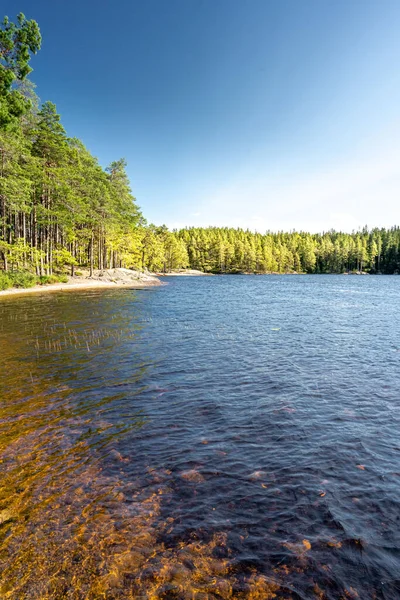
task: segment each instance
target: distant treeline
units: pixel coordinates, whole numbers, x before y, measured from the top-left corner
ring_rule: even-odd
[[[217,228],[192,228],[171,232],[167,228],[147,224],[131,192],[124,159],[115,160],[104,170],[79,139],[67,137],[54,103],[49,102],[39,103],[32,84],[27,78],[31,70],[29,64],[31,56],[40,50],[41,36],[37,23],[20,14],[15,24],[6,18],[0,27],[0,269],[16,271],[29,270],[42,277],[69,270],[73,273],[76,265],[102,269],[121,266],[152,271],[168,271],[186,266],[208,272],[298,272],[319,273],[367,270],[371,272],[394,273],[400,271],[400,228],[365,230],[351,234],[331,232],[320,235],[304,233],[267,233],[263,235],[239,229]]]
[[[351,271],[367,271],[373,273],[391,274],[400,272],[400,227],[369,230],[365,228],[361,231],[350,234],[332,231],[321,234],[313,234],[300,232],[259,234],[239,229],[209,227],[211,228],[188,228],[175,233],[179,239],[184,241],[188,255],[190,268],[204,271],[224,273],[235,272],[255,272],[259,273],[272,272],[340,273]]]

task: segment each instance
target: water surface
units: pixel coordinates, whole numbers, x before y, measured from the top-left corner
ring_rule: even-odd
[[[400,597],[400,317],[400,277],[296,276],[224,276],[205,278],[169,278],[166,287],[144,290],[111,290],[1,298],[0,309],[0,597],[15,599],[157,598],[202,600],[218,598],[283,599],[394,599]]]

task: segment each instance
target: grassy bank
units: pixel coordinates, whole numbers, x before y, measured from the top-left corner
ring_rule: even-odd
[[[67,275],[63,274],[57,274],[37,276],[30,272],[26,271],[16,271],[10,272],[0,271],[0,291],[2,291],[14,288],[19,288],[26,289],[41,285],[47,285],[61,283],[68,283],[69,279]]]

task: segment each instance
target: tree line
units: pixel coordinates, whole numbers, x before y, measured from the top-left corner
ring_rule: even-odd
[[[388,229],[365,229],[350,234],[332,231],[321,234],[312,234],[304,232],[277,233],[269,232],[263,234],[239,229],[211,227],[209,228],[191,228],[183,229],[175,233],[185,244],[191,268],[209,272],[220,273],[245,272],[266,273],[274,272],[279,273],[297,272],[314,273],[341,273],[351,271],[390,274],[400,272],[400,227]]]
[[[54,103],[47,101],[41,104],[29,79],[31,57],[41,49],[41,35],[37,23],[20,13],[15,24],[5,18],[0,28],[0,269],[14,272],[31,271],[42,277],[69,270],[73,275],[77,266],[86,267],[90,270],[123,267],[159,272],[188,267],[207,272],[229,273],[242,272],[293,272],[322,273],[366,270],[373,273],[397,273],[400,269],[400,228],[364,230],[350,234],[332,231],[319,235],[301,232],[260,234],[239,229],[221,228],[189,228],[171,232],[166,227],[147,224],[132,193],[124,159],[117,159],[104,169],[79,139],[68,137]]]

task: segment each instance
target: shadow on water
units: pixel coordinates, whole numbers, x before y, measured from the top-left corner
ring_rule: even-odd
[[[261,278],[182,282],[148,293],[119,291],[4,299],[0,303],[0,598],[16,600],[165,598],[169,600],[248,599],[390,600],[400,597],[400,583],[396,578],[400,561],[396,521],[398,513],[396,451],[388,442],[398,418],[390,412],[393,381],[387,371],[388,391],[372,384],[364,390],[377,395],[373,403],[361,405],[348,358],[360,341],[358,332],[336,321],[336,313],[327,314],[333,359],[322,353],[330,343],[320,322],[322,343],[296,312],[299,295],[295,289],[291,314],[286,315],[292,338],[282,329],[281,296],[287,298],[287,285],[262,301]],[[313,288],[308,292],[314,310],[322,292]],[[375,425],[386,431],[386,440],[374,439]],[[249,293],[253,299],[254,323],[248,316]],[[236,286],[227,317],[226,309],[231,285]],[[342,356],[334,354],[336,341],[340,340]],[[218,302],[210,309],[210,292]]]

